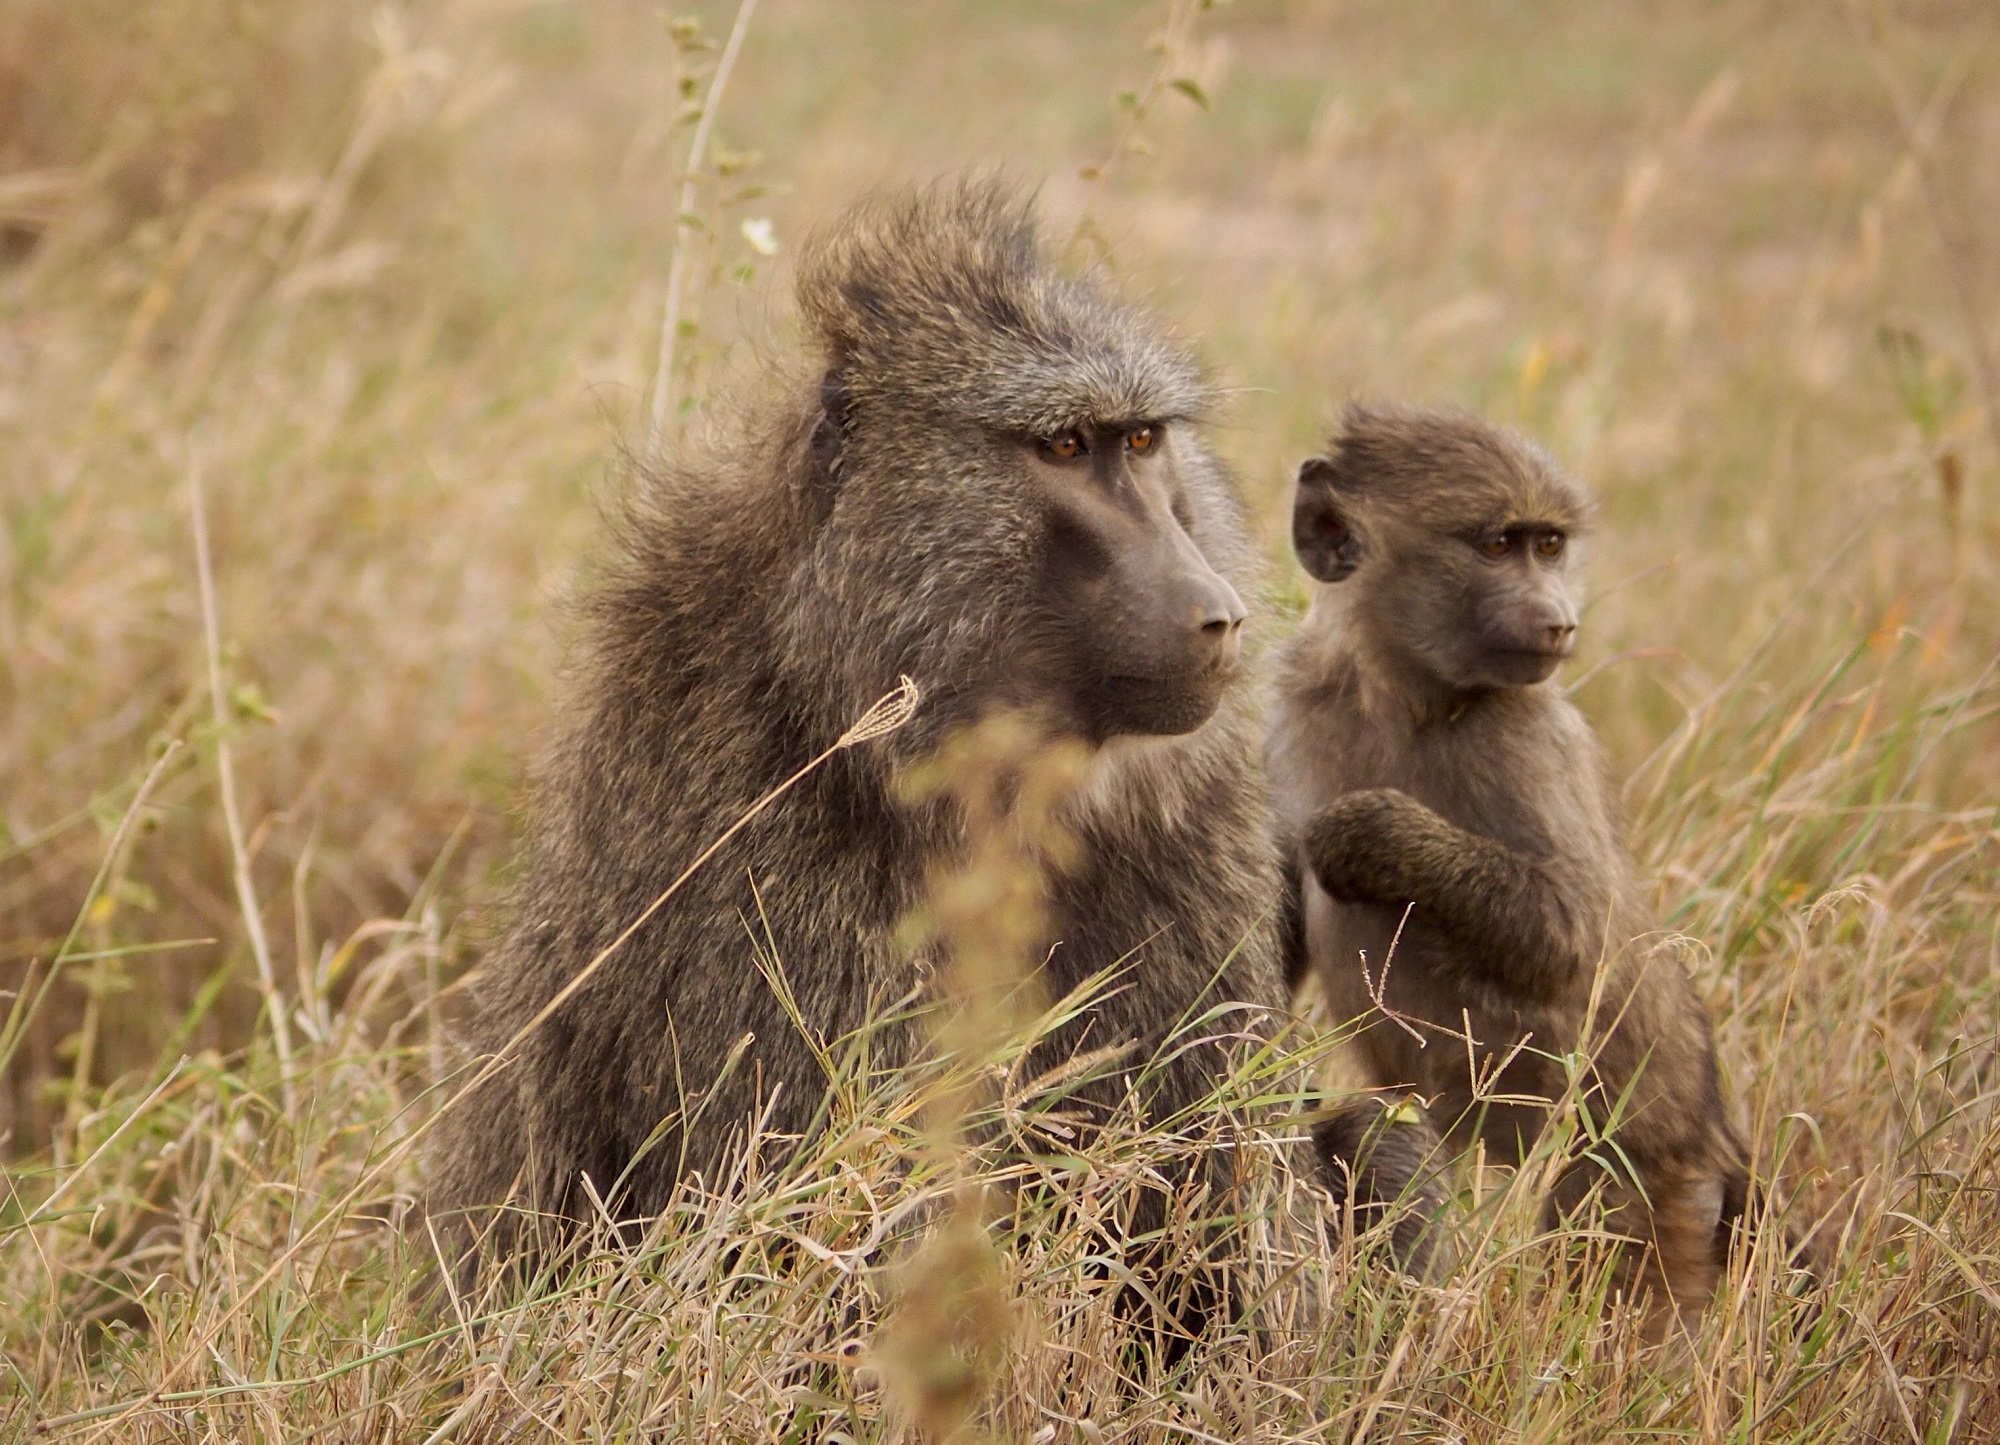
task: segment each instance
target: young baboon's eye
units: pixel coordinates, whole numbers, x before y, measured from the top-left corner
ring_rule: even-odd
[[[1145,426],[1135,429],[1127,434],[1125,441],[1128,449],[1136,453],[1145,453],[1152,449],[1156,440],[1156,433],[1153,427]]]
[[[1552,560],[1561,556],[1564,550],[1566,538],[1563,533],[1555,531],[1546,531],[1538,537],[1535,548],[1537,555],[1545,559]]]
[[[1511,550],[1511,541],[1504,533],[1489,537],[1478,544],[1482,553],[1493,558],[1504,558]]]
[[[1042,444],[1044,448],[1050,455],[1059,460],[1072,460],[1085,453],[1087,448],[1080,433],[1075,430],[1070,430],[1045,439]]]

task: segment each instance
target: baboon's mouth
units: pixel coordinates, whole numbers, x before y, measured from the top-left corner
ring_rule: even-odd
[[[1107,675],[1098,683],[1094,709],[1107,735],[1130,734],[1165,736],[1184,734],[1202,726],[1213,715],[1236,668],[1212,667],[1195,671],[1160,675]]]
[[[1571,648],[1492,648],[1487,651],[1483,667],[1492,677],[1506,685],[1531,685],[1547,680],[1570,655]]]
[[[1139,689],[1149,688],[1167,691],[1177,689],[1198,692],[1224,684],[1231,680],[1241,668],[1236,662],[1218,662],[1193,669],[1149,674],[1114,673],[1105,675],[1103,681],[1106,686]]]

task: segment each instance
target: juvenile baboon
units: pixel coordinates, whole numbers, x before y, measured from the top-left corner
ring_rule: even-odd
[[[507,1198],[554,1216],[585,1214],[584,1176],[622,1218],[655,1213],[691,1171],[717,1187],[720,1167],[755,1115],[779,1133],[807,1133],[827,1092],[823,1067],[758,964],[760,950],[781,963],[806,1029],[831,1046],[913,987],[919,971],[897,932],[960,839],[952,810],[899,798],[897,776],[960,724],[1007,707],[1097,751],[1093,774],[1063,820],[1075,857],[1050,883],[1046,995],[1057,998],[1107,968],[1126,982],[1047,1043],[1050,1053],[1130,1043],[1139,1061],[1185,1020],[1224,999],[1284,1008],[1272,923],[1278,866],[1239,674],[1240,630],[1255,565],[1231,482],[1197,436],[1212,391],[1186,353],[1155,322],[1048,265],[1026,202],[997,183],[966,181],[862,204],[807,252],[796,285],[815,351],[809,375],[783,376],[743,406],[735,423],[649,480],[625,527],[615,571],[588,600],[588,644],[538,789],[512,929],[485,967],[470,1042],[474,1057],[500,1049],[640,913],[698,852],[908,674],[923,690],[916,718],[892,738],[839,753],[742,832],[517,1048],[518,1059],[445,1118],[433,1158],[432,1217],[473,1216]],[[1177,1051],[1147,1073],[1155,1117],[1206,1097],[1225,1058],[1219,1040]],[[877,1064],[909,1058],[921,1041],[913,1025],[873,1039]],[[1088,1092],[1103,1107],[1125,1097],[1123,1076]]]
[[[1517,1161],[1567,1086],[1562,1058],[1583,1043],[1591,1061],[1581,1084],[1581,1106],[1614,1140],[1564,1175],[1551,1205],[1566,1208],[1601,1181],[1620,1228],[1655,1246],[1650,1261],[1676,1306],[1697,1306],[1711,1291],[1746,1200],[1746,1152],[1723,1106],[1709,1020],[1682,966],[1653,936],[1590,726],[1551,677],[1571,651],[1578,620],[1569,571],[1572,545],[1590,515],[1585,497],[1548,456],[1521,438],[1463,414],[1350,406],[1328,456],[1307,461],[1299,472],[1292,536],[1301,565],[1317,582],[1308,617],[1280,654],[1267,757],[1283,836],[1294,840],[1299,902],[1291,973],[1316,968],[1338,1017],[1359,1017],[1379,1003],[1387,1014],[1358,1040],[1375,1085],[1417,1092],[1454,1146],[1483,1138],[1490,1152]],[[1393,1197],[1427,1155],[1422,1122],[1391,1128],[1356,1194]],[[1335,1152],[1354,1148],[1372,1113],[1351,1115]]]

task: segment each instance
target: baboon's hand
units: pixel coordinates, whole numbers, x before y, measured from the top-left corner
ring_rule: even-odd
[[[1378,788],[1345,793],[1307,825],[1304,840],[1306,855],[1322,887],[1337,901],[1398,904],[1412,901],[1409,860],[1420,859],[1436,847],[1443,820],[1424,805],[1398,789]]]

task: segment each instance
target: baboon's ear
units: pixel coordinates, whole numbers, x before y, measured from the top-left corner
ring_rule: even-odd
[[[1305,572],[1322,582],[1337,582],[1351,574],[1360,563],[1362,548],[1334,488],[1334,468],[1326,458],[1317,457],[1307,460],[1300,468],[1293,515],[1293,541],[1296,554]]]
[[[815,468],[822,485],[828,488],[837,487],[841,453],[850,416],[850,400],[841,368],[833,366],[824,375],[819,388],[820,413],[811,431],[809,444]]]

